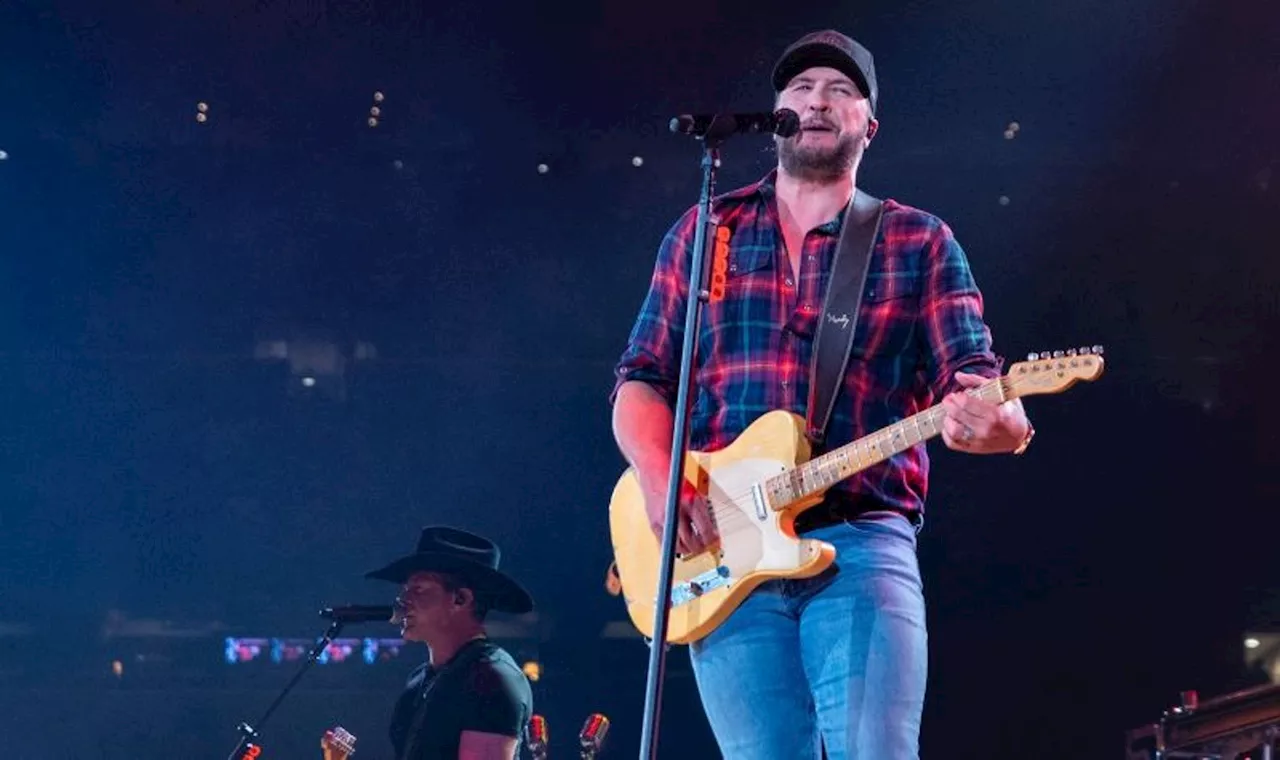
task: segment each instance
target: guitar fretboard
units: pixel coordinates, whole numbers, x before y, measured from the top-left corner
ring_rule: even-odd
[[[813,459],[790,470],[767,479],[763,485],[776,510],[825,490],[856,473],[941,434],[946,410],[939,404]],[[967,392],[984,400],[999,403],[1009,399],[1011,388],[1004,378],[995,378]]]

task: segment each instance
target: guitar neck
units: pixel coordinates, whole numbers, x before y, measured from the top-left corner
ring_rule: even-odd
[[[946,410],[938,404],[766,480],[763,484],[772,504],[784,507],[820,493],[855,474],[906,450],[941,434]],[[1003,376],[966,391],[971,395],[996,404],[1017,396],[1016,387]]]

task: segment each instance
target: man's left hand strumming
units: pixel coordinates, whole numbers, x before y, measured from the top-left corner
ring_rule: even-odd
[[[946,396],[943,400],[946,416],[943,425],[942,437],[946,446],[954,450],[976,454],[1022,453],[1034,432],[1019,398],[1001,403],[993,403],[959,390]],[[988,379],[975,374],[958,372],[954,375],[958,383],[967,389],[982,385]]]

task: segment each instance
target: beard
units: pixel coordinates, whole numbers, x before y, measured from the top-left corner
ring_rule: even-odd
[[[797,142],[797,137],[802,138],[807,134],[803,132],[790,138],[774,137],[781,167],[786,173],[798,179],[817,182],[830,182],[846,176],[852,171],[861,155],[862,135],[850,134],[841,134],[833,145],[810,145]]]

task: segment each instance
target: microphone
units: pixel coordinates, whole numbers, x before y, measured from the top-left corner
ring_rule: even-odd
[[[542,716],[535,714],[531,718],[526,728],[526,734],[529,751],[536,760],[546,760],[549,741],[546,719]]]
[[[608,718],[601,713],[594,713],[587,718],[579,734],[580,745],[583,758],[592,758],[599,752],[603,745],[610,725]]]
[[[679,115],[671,119],[669,127],[672,132],[679,134],[686,134],[701,138],[710,135],[723,138],[735,133],[772,133],[782,137],[789,137],[797,133],[800,127],[800,116],[791,109],[782,108],[772,113],[762,112],[756,113]]]
[[[321,617],[338,622],[346,623],[385,622],[398,623],[400,616],[399,608],[389,605],[348,605],[346,606],[324,608],[319,613]]]

